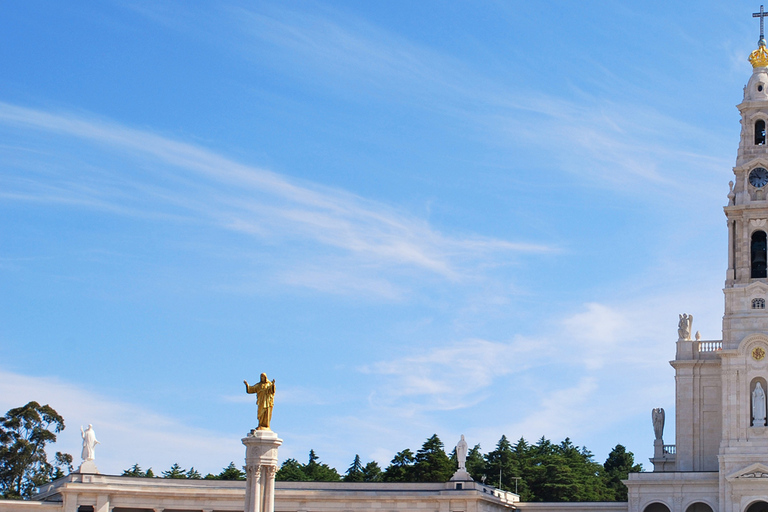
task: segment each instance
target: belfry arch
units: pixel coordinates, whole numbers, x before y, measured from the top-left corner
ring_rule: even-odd
[[[768,262],[768,248],[765,231],[757,230],[751,234],[750,254],[751,272],[751,278],[767,278]]]
[[[768,502],[763,501],[759,501],[754,503],[753,503],[744,511],[747,512],[768,512]]]

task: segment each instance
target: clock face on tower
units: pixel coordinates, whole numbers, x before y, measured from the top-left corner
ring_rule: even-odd
[[[756,167],[750,172],[749,177],[749,183],[757,188],[761,188],[767,184],[768,184],[768,171],[764,168],[760,167]]]

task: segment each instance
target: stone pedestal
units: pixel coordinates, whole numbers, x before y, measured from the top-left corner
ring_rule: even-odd
[[[654,457],[650,459],[654,467],[653,472],[670,472],[676,470],[676,454],[667,452],[664,443],[662,439],[656,439],[654,442]]]
[[[464,469],[459,468],[455,473],[449,481],[455,481],[466,482],[464,481],[472,482],[473,480],[470,474]]]
[[[276,433],[268,430],[253,430],[246,438],[241,439],[246,448],[246,458],[245,456],[247,478],[245,504],[244,512],[274,512],[274,485],[278,459],[278,447],[282,444],[282,440],[278,438]]]
[[[95,474],[100,474],[93,460],[83,461],[82,463],[76,472],[76,473]]]

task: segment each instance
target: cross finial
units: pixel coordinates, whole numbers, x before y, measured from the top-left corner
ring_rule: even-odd
[[[768,14],[764,10],[763,5],[760,5],[760,13],[753,13],[752,16],[760,18],[760,39],[758,44],[765,46],[764,31],[764,19]]]

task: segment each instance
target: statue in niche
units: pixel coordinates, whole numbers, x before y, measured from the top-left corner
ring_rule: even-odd
[[[258,416],[259,424],[257,430],[271,430],[270,426],[274,402],[275,388],[275,380],[267,381],[267,373],[262,373],[260,377],[260,382],[253,385],[249,385],[246,379],[244,382],[248,394],[257,394]]]
[[[752,427],[763,427],[766,423],[766,398],[765,393],[760,382],[757,382],[755,388],[752,393],[752,406],[753,416]]]
[[[466,470],[466,461],[468,453],[468,445],[465,439],[463,433],[460,440],[456,446],[456,451],[458,463],[458,470]]]
[[[90,423],[85,431],[81,425],[81,434],[83,441],[82,451],[81,456],[83,461],[91,461],[95,459],[95,445],[101,443],[95,438],[95,433],[91,424]]]
[[[692,315],[683,314],[679,316],[678,332],[679,340],[684,340],[688,341],[691,340],[692,325],[693,319]]]
[[[652,411],[652,421],[656,440],[662,440],[663,432],[665,421],[665,412],[663,408],[654,408]]]

